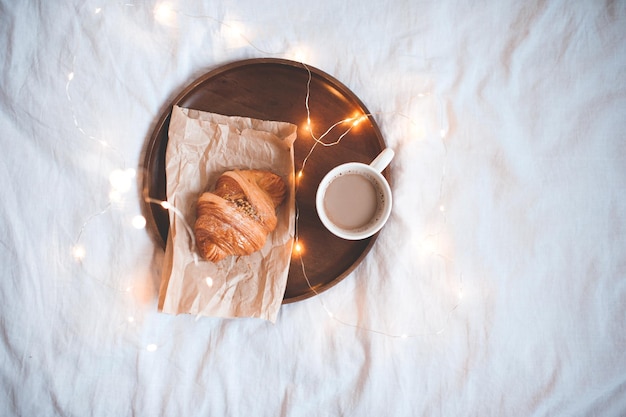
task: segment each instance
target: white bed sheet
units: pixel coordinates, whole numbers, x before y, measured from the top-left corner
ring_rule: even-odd
[[[626,415],[626,3],[622,1],[394,1],[390,2],[280,1],[22,1],[0,0],[0,187],[3,191],[0,206],[0,414],[7,416],[170,416],[193,415],[230,416],[590,416]],[[395,210],[368,257],[350,276],[321,296],[283,306],[275,324],[252,319],[230,320],[163,315],[156,308],[162,252],[142,225],[138,182],[142,148],[163,108],[189,81],[217,66],[240,59],[270,56],[301,61],[330,73],[353,90],[373,113],[396,157],[392,165]]]

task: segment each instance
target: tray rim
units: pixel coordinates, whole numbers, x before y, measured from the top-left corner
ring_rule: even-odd
[[[381,150],[387,147],[379,127],[372,115],[360,98],[343,83],[324,71],[305,63],[281,58],[271,58],[265,57],[236,60],[214,67],[185,85],[178,94],[168,101],[166,106],[160,109],[157,121],[152,127],[141,159],[143,175],[139,178],[141,191],[142,209],[146,218],[146,228],[161,249],[165,250],[167,242],[162,235],[154,215],[154,203],[148,200],[152,198],[149,180],[152,174],[149,169],[160,146],[167,146],[167,137],[164,145],[159,140],[165,125],[171,116],[173,106],[178,104],[189,96],[201,85],[209,80],[232,70],[247,66],[264,65],[278,65],[290,67],[295,70],[309,72],[312,76],[318,76],[325,82],[340,91],[343,96],[356,104],[368,119]],[[353,272],[361,263],[370,251],[378,237],[380,232],[366,239],[368,242],[361,253],[349,267],[328,281],[317,285],[312,285],[306,277],[310,291],[287,298],[283,297],[282,304],[289,304],[316,296],[336,285]],[[389,167],[384,170],[383,174],[391,184]],[[169,234],[169,220],[167,228]]]

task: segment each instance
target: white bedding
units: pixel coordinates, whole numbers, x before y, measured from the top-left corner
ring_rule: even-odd
[[[86,1],[0,0],[0,218],[0,414],[4,416],[340,416],[626,416],[626,3],[622,1],[344,1]],[[275,324],[255,319],[228,320],[165,315],[156,311],[162,252],[141,222],[141,151],[165,105],[191,80],[225,63],[258,56],[298,60],[327,72],[348,86],[373,112],[388,145],[397,152],[392,164],[394,211],[364,262],[341,283],[316,297],[283,306]]]

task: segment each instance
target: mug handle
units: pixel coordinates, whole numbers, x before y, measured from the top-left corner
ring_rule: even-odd
[[[378,172],[382,172],[389,164],[393,158],[395,154],[391,148],[385,148],[369,165]]]

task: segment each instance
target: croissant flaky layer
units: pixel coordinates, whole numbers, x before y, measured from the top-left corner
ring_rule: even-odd
[[[231,255],[239,256],[251,254],[264,246],[268,234],[274,230],[277,224],[276,209],[285,199],[287,188],[281,177],[268,171],[256,170],[236,170],[223,173],[218,179],[213,192],[205,192],[199,198],[197,204],[197,217],[195,225],[195,234],[198,250],[203,258],[212,262],[217,262]]]

